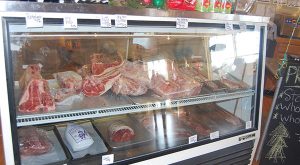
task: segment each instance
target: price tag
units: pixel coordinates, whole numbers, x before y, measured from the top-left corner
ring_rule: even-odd
[[[103,155],[102,158],[102,163],[103,165],[112,164],[114,161],[114,154],[109,154],[111,155]]]
[[[215,131],[215,132],[210,133],[210,138],[211,140],[219,138],[219,131]]]
[[[192,135],[194,136],[190,136],[189,139],[189,144],[191,144],[197,142],[197,135]]]
[[[67,29],[76,29],[77,27],[77,18],[71,17],[65,17],[64,20],[64,28]]]
[[[239,26],[241,31],[246,31],[247,27],[246,23],[240,23]]]
[[[110,28],[111,26],[111,17],[108,15],[102,15],[100,20],[100,24],[102,24],[99,26],[106,28]]]
[[[246,124],[246,129],[248,129],[252,128],[252,121],[247,121]]]
[[[228,22],[226,22],[225,25],[225,30],[230,31],[228,30],[233,30],[233,24]]]
[[[126,28],[127,26],[127,16],[125,15],[116,15],[115,23],[115,27],[122,28]]]
[[[260,26],[256,25],[255,24],[255,29],[253,30],[257,31],[260,31]]]
[[[176,21],[176,28],[180,29],[184,29],[188,28],[188,19],[186,18],[177,18]]]
[[[43,27],[43,17],[41,15],[35,14],[27,14],[26,19],[26,27],[29,28]]]

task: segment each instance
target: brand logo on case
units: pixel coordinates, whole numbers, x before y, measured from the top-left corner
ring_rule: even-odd
[[[249,139],[250,138],[254,138],[255,137],[255,133],[251,133],[253,134],[250,134],[239,137],[239,141],[243,141]]]

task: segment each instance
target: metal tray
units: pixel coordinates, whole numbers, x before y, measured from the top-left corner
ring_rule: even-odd
[[[196,105],[181,107],[177,109],[178,113],[182,113],[183,112],[187,115],[181,120],[188,120],[193,123],[197,125],[201,125],[204,128],[208,129],[210,133],[212,132],[219,131],[221,136],[222,135],[223,135],[231,133],[240,129],[245,128],[245,124],[242,120],[230,113],[213,103],[205,103],[207,104]],[[206,136],[200,135],[200,139]],[[205,135],[208,136],[209,134]]]
[[[147,104],[150,103],[148,104],[152,103],[150,104],[157,102],[164,101],[165,99],[158,95],[153,92],[154,91],[148,90],[147,93],[143,94],[145,95],[135,96],[129,96],[129,97],[134,104]]]
[[[53,147],[50,152],[41,155],[31,156],[21,156],[21,164],[24,165],[40,165],[45,164],[49,165],[56,164],[63,164],[68,162],[69,160],[69,156],[65,151],[57,137],[54,131],[54,127],[38,127],[46,131],[47,136],[50,142],[52,143]]]
[[[65,131],[67,124],[67,123],[56,125],[56,128],[61,139],[66,147],[70,153],[73,159],[76,159],[84,157],[87,155],[96,155],[107,152],[108,150],[103,141],[93,127],[92,123],[89,121],[83,121],[79,122],[74,122],[74,123],[79,125],[87,131],[90,135],[94,141],[94,143],[87,149],[81,151],[75,152],[73,151],[71,147],[68,143],[65,137]]]
[[[131,117],[135,120],[141,125],[142,125],[154,135],[159,145],[163,148],[162,146],[163,144],[165,148],[177,146],[183,144],[188,144],[188,140],[189,136],[195,135],[197,133],[195,131],[185,125],[180,121],[171,112],[163,110],[159,111],[154,111],[142,113],[132,114],[130,114],[130,118]],[[143,119],[144,119],[148,120],[147,127],[145,124]]]
[[[120,116],[116,116],[105,118],[101,118],[93,120],[93,123],[96,129],[101,135],[102,137],[106,142],[112,149],[113,150],[121,150],[136,147],[152,141],[153,139],[153,135],[143,127],[141,125],[137,124],[130,118],[126,115],[122,115]],[[112,142],[110,139],[108,132],[108,128],[110,124],[119,120],[123,122],[134,130],[135,134],[135,135],[134,139],[128,142]]]

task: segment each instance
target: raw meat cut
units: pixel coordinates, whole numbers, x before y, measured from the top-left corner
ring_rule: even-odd
[[[81,90],[82,84],[82,77],[77,73],[73,71],[65,71],[67,72],[63,72],[55,73],[54,76],[57,80],[58,84],[59,84],[60,88],[64,88],[77,91],[78,92],[82,91]]]
[[[50,94],[48,85],[47,81],[43,79],[40,73],[41,69],[40,65],[38,64],[31,64],[33,65],[28,65],[20,80],[20,86],[23,91],[22,97],[21,98],[19,102],[19,111],[25,113],[37,112],[41,110],[46,112],[55,110],[55,106],[54,101]]]
[[[182,67],[178,69],[181,71],[180,72],[200,82],[202,82],[208,87],[214,91],[215,91],[219,89],[218,85],[211,81],[203,75],[202,74],[200,70],[196,68],[192,67]]]
[[[49,89],[47,81],[43,79],[32,79],[27,86],[19,102],[19,111],[24,113],[28,113],[37,112],[41,110],[45,112],[53,111],[55,110],[55,106],[54,101],[49,91]]]
[[[118,55],[117,57],[113,58],[109,55],[103,54],[98,54],[94,53],[96,54],[91,55],[91,69],[92,75],[100,75],[105,74],[121,67],[123,64],[124,63],[121,57],[121,56]]]
[[[60,102],[64,100],[65,100],[65,99],[77,94],[76,90],[72,89],[64,88],[60,88],[58,89],[54,92],[54,96],[53,97],[55,101],[56,102]]]
[[[112,73],[107,73],[106,75],[96,76],[94,75],[88,76],[84,79],[82,89],[82,93],[86,96],[98,96],[103,94],[111,88],[115,82],[119,79],[120,75],[121,74],[117,71],[116,71]]]
[[[157,94],[166,99],[172,99],[176,98],[194,96],[199,94],[201,90],[202,86],[202,83],[200,83],[193,79],[185,75],[179,71],[178,67],[173,61],[169,60],[165,60],[166,62],[165,68],[155,71],[151,79],[150,88]]]
[[[120,71],[122,76],[126,77],[141,83],[147,85],[145,86],[150,86],[151,77],[152,75],[152,71],[150,72],[151,74],[149,75],[148,65],[145,63],[138,61],[131,62],[127,61],[126,61],[124,65],[122,67]]]
[[[111,142],[127,142],[133,140],[135,136],[134,130],[125,124],[124,122],[120,121],[115,121],[109,126],[108,130]]]
[[[154,92],[162,97],[167,99],[171,99],[185,97],[194,96],[199,94],[201,90],[202,86],[202,84],[192,79],[182,75],[177,75],[175,80],[173,79],[166,80],[162,75],[156,75],[152,76],[151,84],[151,88]]]
[[[21,90],[23,91],[27,86],[29,82],[33,79],[42,79],[41,72],[41,66],[38,64],[30,64],[32,65],[28,65],[26,69],[22,75],[19,81],[19,85]]]
[[[20,151],[21,155],[25,156],[34,155],[39,155],[44,154],[52,150],[52,145],[48,138],[46,133],[44,130],[32,127],[24,127],[19,129],[18,130],[18,134]]]
[[[117,94],[126,95],[136,96],[145,94],[146,93],[148,89],[146,85],[141,82],[137,81],[134,80],[123,76],[121,76],[114,84],[112,87],[112,91]]]
[[[113,55],[108,55],[103,53],[99,54],[94,53],[94,54],[90,56],[91,60],[91,68],[90,76],[88,71],[89,67],[88,65],[84,66],[86,68],[82,68],[82,73],[86,76],[83,81],[82,89],[82,93],[86,96],[98,96],[103,94],[110,89],[120,76],[120,68],[124,63],[124,62],[118,52],[114,52],[116,53]]]

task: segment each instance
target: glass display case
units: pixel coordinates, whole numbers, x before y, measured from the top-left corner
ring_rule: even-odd
[[[191,12],[160,11],[155,9],[136,10],[123,8],[77,4],[54,4],[7,2],[1,2],[1,34],[3,41],[0,62],[2,92],[1,93],[1,117],[6,151],[5,155],[7,163],[13,162],[17,164],[64,163],[94,164],[103,163],[148,163],[163,162],[167,164],[192,160],[228,147],[241,145],[246,142],[252,141],[251,149],[256,146],[259,135],[262,86],[263,82],[266,28],[268,18]],[[117,15],[122,15],[128,25],[121,28],[115,27]],[[77,28],[65,28],[65,19],[75,18]],[[33,28],[29,17],[42,18],[41,26]],[[187,18],[188,28],[176,28],[179,18]],[[105,27],[101,19],[109,19],[111,26]],[[251,151],[246,159],[250,162]]]

